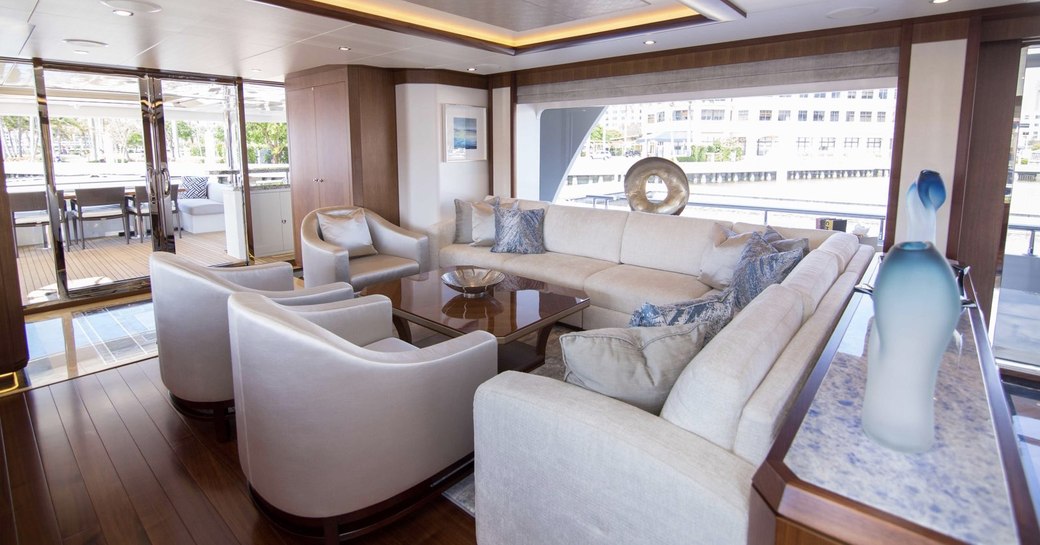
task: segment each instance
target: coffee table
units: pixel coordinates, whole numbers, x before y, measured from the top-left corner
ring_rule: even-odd
[[[362,290],[363,295],[382,294],[392,301],[394,324],[402,340],[412,342],[408,322],[414,323],[450,337],[458,337],[470,332],[483,330],[495,335],[499,344],[499,372],[510,370],[529,371],[544,363],[545,349],[551,329],[558,321],[589,306],[589,298],[584,292],[510,274],[488,294],[479,298],[467,298],[441,282],[441,274],[457,269],[451,267],[373,285]],[[535,347],[516,341],[535,332],[539,334]]]

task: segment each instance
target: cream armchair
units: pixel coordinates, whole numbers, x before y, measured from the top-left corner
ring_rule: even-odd
[[[228,296],[236,291],[261,293],[285,304],[310,304],[353,299],[353,289],[346,283],[337,283],[318,288],[293,291],[292,267],[286,263],[227,268],[204,267],[170,253],[154,253],[150,258],[151,283],[161,377],[178,409],[191,416],[214,419],[219,435],[226,435],[234,394],[231,373],[231,357],[226,305]]]
[[[412,232],[395,225],[368,209],[364,210],[365,216],[376,254],[351,258],[348,251],[323,239],[317,213],[333,214],[339,211],[352,210],[356,207],[327,207],[314,210],[306,215],[301,224],[301,249],[304,272],[304,284],[308,287],[317,286],[336,281],[349,282],[357,292],[372,284],[429,271],[429,243],[426,235]]]
[[[240,463],[259,506],[276,520],[290,519],[295,527],[308,526],[330,543],[375,529],[450,485],[473,458],[473,398],[476,388],[497,373],[497,343],[494,336],[481,330],[420,349],[394,337],[390,300],[380,294],[324,305],[284,307],[256,293],[235,293],[228,304]]]

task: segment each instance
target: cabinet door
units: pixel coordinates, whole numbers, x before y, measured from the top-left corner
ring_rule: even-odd
[[[288,192],[282,191],[262,190],[251,192],[251,198],[253,237],[254,245],[253,249],[255,257],[263,257],[282,253],[283,244],[283,230],[280,200],[280,195],[288,196]]]
[[[316,146],[320,193],[320,207],[332,206],[349,205],[353,203],[351,187],[351,164],[348,97],[346,81],[314,87],[314,109],[316,113]],[[300,210],[296,207],[294,214],[299,214]]]
[[[310,211],[320,206],[320,193],[317,156],[316,117],[313,88],[300,88],[286,91],[286,109],[288,129],[293,216],[299,219],[293,225],[293,235],[295,247],[299,248],[299,238],[300,226],[298,222]],[[301,256],[296,255],[298,263]]]
[[[281,235],[282,241],[282,247],[281,252],[286,253],[293,252],[295,247],[293,238],[293,217],[291,196],[289,192],[280,192],[279,202],[281,215],[281,223],[282,231]]]

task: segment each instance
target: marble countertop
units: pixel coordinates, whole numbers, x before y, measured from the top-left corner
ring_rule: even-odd
[[[941,363],[935,392],[936,443],[929,452],[908,455],[879,445],[863,434],[860,417],[866,378],[866,340],[874,316],[870,298],[863,298],[783,462],[800,479],[876,509],[887,512],[956,539],[972,543],[1018,543],[1017,536],[998,447],[968,312],[964,312]]]

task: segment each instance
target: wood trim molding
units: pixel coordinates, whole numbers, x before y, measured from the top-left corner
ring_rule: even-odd
[[[969,34],[969,29],[972,18],[968,17],[962,17],[955,19],[944,19],[936,21],[927,21],[918,23],[913,25],[913,43],[920,43],[940,41],[944,41],[967,38]]]
[[[437,84],[478,89],[487,89],[491,80],[490,76],[440,69],[399,69],[394,71],[394,85],[411,84]]]
[[[489,77],[486,82],[486,101],[487,105],[486,110],[485,128],[486,140],[487,174],[487,195],[494,195],[494,148],[495,109],[493,88]]]
[[[885,222],[885,235],[882,248],[887,252],[895,242],[902,172],[904,137],[906,122],[911,52],[914,29],[912,24],[907,23],[902,26],[897,82],[895,114],[889,188],[887,203],[887,212]]]
[[[4,162],[2,149],[0,149],[0,216],[5,225],[0,230],[0,289],[2,293],[3,306],[0,310],[0,361],[0,375],[20,370],[28,363],[29,357],[19,282],[14,235],[11,227],[11,213],[6,184],[6,178],[3,167]]]
[[[968,156],[971,139],[973,119],[972,113],[975,107],[976,86],[979,67],[981,28],[981,17],[975,17],[971,20],[967,42],[963,86],[961,96],[961,107],[953,179],[950,184],[950,219],[948,227],[947,247],[945,253],[949,259],[959,260],[959,241],[961,237],[965,195],[967,182]]]

